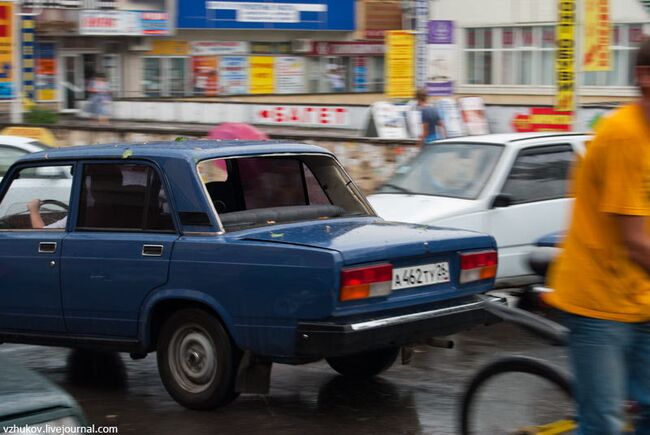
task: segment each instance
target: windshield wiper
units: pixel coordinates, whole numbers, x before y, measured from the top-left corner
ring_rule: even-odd
[[[387,187],[392,188],[404,193],[414,193],[411,191],[401,186],[388,183],[390,184],[385,184],[380,187],[382,188]]]

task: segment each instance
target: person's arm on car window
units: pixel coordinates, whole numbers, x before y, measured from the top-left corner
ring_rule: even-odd
[[[34,199],[27,204],[27,208],[29,213],[31,225],[33,229],[41,229],[45,227],[45,224],[40,214],[40,199]]]

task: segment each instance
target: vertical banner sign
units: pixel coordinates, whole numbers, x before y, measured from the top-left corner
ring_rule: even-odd
[[[221,93],[230,95],[235,94],[244,94],[248,93],[248,58],[243,56],[224,56],[220,58],[219,67],[219,77],[221,84]]]
[[[585,14],[584,37],[585,45],[584,50],[583,71],[608,71],[611,69],[610,52],[610,23],[609,0],[585,0]]]
[[[12,2],[0,2],[0,99],[9,99],[13,98],[12,70],[13,54],[13,17],[14,15]]]
[[[408,31],[386,31],[386,92],[389,97],[394,98],[413,98],[415,91],[414,45],[415,39],[413,33]]]
[[[368,83],[368,58],[364,56],[357,56],[353,58],[353,75],[352,92],[368,92],[369,88]]]
[[[55,47],[54,43],[36,43],[36,99],[39,101],[55,101],[57,97],[56,91],[57,87],[57,71],[56,64]]]
[[[417,38],[416,77],[416,86],[419,88],[425,86],[427,67],[427,35],[429,15],[429,0],[416,0],[415,10]]]
[[[555,106],[555,110],[561,112],[569,112],[574,110],[575,106],[575,40],[574,36],[576,12],[576,0],[558,0],[558,24],[556,30],[556,78],[557,90]]]
[[[274,93],[274,58],[270,56],[251,56],[249,59],[250,87],[250,94],[270,94]]]
[[[453,79],[456,69],[456,48],[454,44],[454,22],[449,20],[431,20],[428,24],[428,32],[427,39],[428,47],[427,70],[427,80],[426,87],[428,95],[439,96],[449,96],[453,95],[454,89],[454,83]]]
[[[217,96],[219,87],[218,66],[218,56],[192,56],[192,62],[193,84],[194,95],[205,96]]]
[[[35,40],[34,35],[35,21],[33,17],[29,16],[23,16],[21,22],[21,37],[22,59],[22,76],[23,102],[27,109],[34,101],[36,96],[35,81]]]

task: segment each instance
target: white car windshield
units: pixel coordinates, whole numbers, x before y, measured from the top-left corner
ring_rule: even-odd
[[[466,199],[477,199],[493,171],[504,147],[498,145],[471,143],[443,143],[425,146],[422,151],[407,163],[397,169],[394,175],[384,184],[379,188],[378,193],[405,193],[452,197]]]

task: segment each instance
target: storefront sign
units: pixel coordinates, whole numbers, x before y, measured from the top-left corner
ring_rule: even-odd
[[[219,80],[218,71],[218,58],[215,56],[194,56],[192,59],[192,75],[194,94],[202,96],[216,96],[218,93]]]
[[[585,23],[584,27],[585,53],[583,63],[583,71],[609,71],[611,67],[610,59],[611,55],[610,50],[611,36],[609,6],[609,0],[586,0],[584,4],[585,10]]]
[[[189,46],[188,42],[184,41],[166,40],[153,40],[152,43],[152,49],[146,54],[157,56],[184,56],[189,54]]]
[[[192,55],[197,56],[222,55],[244,54],[248,54],[250,51],[249,43],[241,41],[195,41],[190,44],[190,50]]]
[[[552,108],[531,108],[528,113],[519,113],[514,116],[512,120],[513,131],[520,132],[567,131],[571,131],[572,119],[572,113],[559,111]]]
[[[156,35],[169,35],[168,18],[168,14],[164,12],[119,11],[87,10],[83,10],[79,12],[79,33],[83,35],[114,35],[137,36],[147,35],[151,36]]]
[[[378,42],[361,41],[359,42],[334,42],[320,41],[313,44],[312,55],[321,56],[352,56],[363,55],[374,56],[372,55],[380,56],[384,55],[386,48],[384,43]]]
[[[394,98],[413,98],[415,91],[415,81],[414,72],[415,38],[411,31],[389,31],[386,35],[386,92],[389,97]]]
[[[281,0],[275,1],[267,0],[217,1],[196,0],[177,2],[178,14],[178,28],[185,29],[246,29],[283,30],[354,31],[356,22],[354,0]]]
[[[12,69],[13,61],[13,31],[14,15],[12,2],[0,2],[0,99],[9,99],[13,97],[13,86],[12,81],[13,73]]]
[[[453,35],[454,33],[454,25],[453,21],[443,20],[429,20],[427,40],[428,44],[427,67],[427,74],[426,87],[428,95],[439,96],[449,96],[453,95],[454,86],[453,74],[456,69],[456,52]]]
[[[219,76],[221,83],[221,92],[224,94],[244,94],[248,93],[248,58],[241,56],[225,56],[220,58],[219,65]]]
[[[276,93],[281,94],[288,94],[305,93],[305,59],[302,57],[276,57],[275,61],[276,87]]]
[[[352,91],[355,92],[368,92],[369,88],[368,83],[368,61],[369,61],[367,57],[360,56],[353,59],[353,68],[352,72],[353,76]]]
[[[575,81],[575,44],[574,31],[576,15],[576,7],[575,0],[558,0],[558,24],[556,28],[556,82],[557,90],[555,106],[555,110],[559,112],[572,112],[575,107],[575,97],[574,93]]]
[[[458,100],[462,118],[467,134],[472,135],[480,135],[489,134],[489,128],[485,112],[484,100],[480,97],[463,97]]]
[[[363,3],[364,9],[364,16],[362,20],[363,26],[363,35],[365,39],[384,39],[384,33],[388,30],[402,30],[402,5],[400,1],[383,1],[367,1]]]
[[[349,123],[349,109],[344,107],[328,106],[284,106],[262,105],[256,107],[253,116],[254,124],[274,124],[300,126],[337,127],[346,127]]]
[[[249,58],[250,86],[250,94],[273,94],[275,90],[274,83],[274,58],[269,56],[252,56]]]
[[[21,19],[21,46],[22,56],[21,60],[22,64],[22,80],[23,100],[26,110],[33,104],[36,97],[35,80],[35,37],[34,33],[35,23],[33,16],[23,16]]]
[[[36,43],[36,99],[39,101],[55,101],[57,98],[57,63],[54,43]]]

